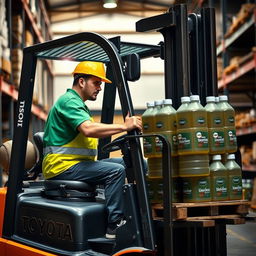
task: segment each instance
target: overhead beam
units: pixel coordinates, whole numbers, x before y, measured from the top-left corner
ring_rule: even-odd
[[[138,32],[134,31],[127,31],[123,30],[125,31],[93,31],[100,34],[104,34],[119,35],[125,34],[138,35]],[[69,35],[74,34],[75,31],[77,33],[82,32],[84,31],[76,31],[72,30],[74,31],[53,31],[53,34],[56,35]],[[160,34],[157,32],[153,32],[155,31],[147,33],[148,34]]]
[[[165,12],[168,10],[165,8],[158,9],[146,8],[125,8],[120,8],[110,9],[100,8],[102,9],[96,8],[89,8],[85,9],[78,9],[60,10],[51,10],[47,12],[51,15],[62,13],[75,13],[73,12],[80,13],[96,12],[99,13],[111,13],[130,12]]]

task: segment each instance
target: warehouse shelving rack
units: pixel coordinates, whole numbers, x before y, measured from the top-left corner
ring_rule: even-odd
[[[12,0],[10,1],[6,1],[7,24],[9,29],[8,36],[8,45],[12,50],[12,37],[14,36],[12,32],[12,25],[13,27],[12,18],[15,13],[20,13],[23,25],[23,38],[21,46],[23,48],[25,45],[25,40],[24,36],[25,32],[25,28],[31,30],[34,37],[35,42],[41,43],[46,41],[52,39],[52,33],[50,27],[50,23],[44,4],[44,0],[34,1],[37,5],[38,9],[41,13],[41,18],[40,22],[43,24],[41,29],[40,29],[36,20],[39,17],[35,17],[31,10],[31,7],[28,0],[20,0],[16,1]],[[0,137],[0,143],[4,140],[12,139],[13,134],[14,120],[14,110],[16,106],[18,95],[17,85],[14,85],[12,77],[13,73],[8,74],[2,70],[2,74],[0,74],[0,84],[1,98],[0,100],[2,105],[0,118],[1,116],[0,129],[1,130]],[[33,134],[37,131],[41,130],[47,117],[47,109],[34,102],[31,109],[32,113],[31,119],[32,125],[31,124],[32,129],[31,134]],[[47,79],[48,88],[53,89],[53,68],[52,61],[46,59],[43,64],[44,68],[49,75]],[[8,123],[7,127],[3,128],[3,120],[7,125]],[[2,180],[0,177],[0,187],[2,184]],[[50,92],[49,95],[50,96],[54,92]]]
[[[245,94],[249,97],[248,101],[251,107],[256,109],[256,89],[255,85],[256,79],[256,54],[255,43],[256,33],[255,29],[256,23],[256,7],[252,8],[250,16],[245,18],[240,26],[233,33],[226,36],[227,29],[226,24],[227,18],[227,14],[232,4],[225,0],[221,0],[222,18],[224,20],[222,28],[222,39],[220,43],[217,47],[217,56],[222,57],[224,70],[228,66],[229,58],[234,56],[234,51],[242,51],[244,54],[238,62],[238,66],[226,74],[224,71],[218,82],[218,90],[223,93],[231,96],[230,98],[232,104],[232,94]],[[251,145],[253,141],[256,141],[256,130],[255,123],[247,127],[237,128],[237,138],[239,147],[243,145]],[[242,166],[242,176],[246,179],[256,179],[256,165],[252,164]],[[239,105],[234,109],[239,110]],[[242,154],[240,158],[244,158]]]

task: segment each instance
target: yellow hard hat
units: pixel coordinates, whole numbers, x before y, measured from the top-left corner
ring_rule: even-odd
[[[113,83],[108,79],[106,78],[106,74],[104,66],[105,65],[101,62],[83,61],[78,64],[72,74],[84,74],[91,75],[95,76],[99,78],[103,81],[107,83]]]

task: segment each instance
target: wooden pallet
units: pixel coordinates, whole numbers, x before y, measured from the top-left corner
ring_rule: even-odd
[[[205,220],[232,219],[238,219],[244,217],[248,214],[249,204],[248,200],[235,200],[233,201],[223,201],[213,202],[191,203],[173,203],[172,212],[173,216],[173,220],[184,220],[188,221]],[[153,217],[156,218],[163,218],[163,206],[160,204],[152,205]]]

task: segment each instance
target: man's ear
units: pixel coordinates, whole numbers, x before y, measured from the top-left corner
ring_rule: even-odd
[[[79,86],[82,88],[84,87],[85,83],[85,82],[84,78],[80,77],[78,81]]]

